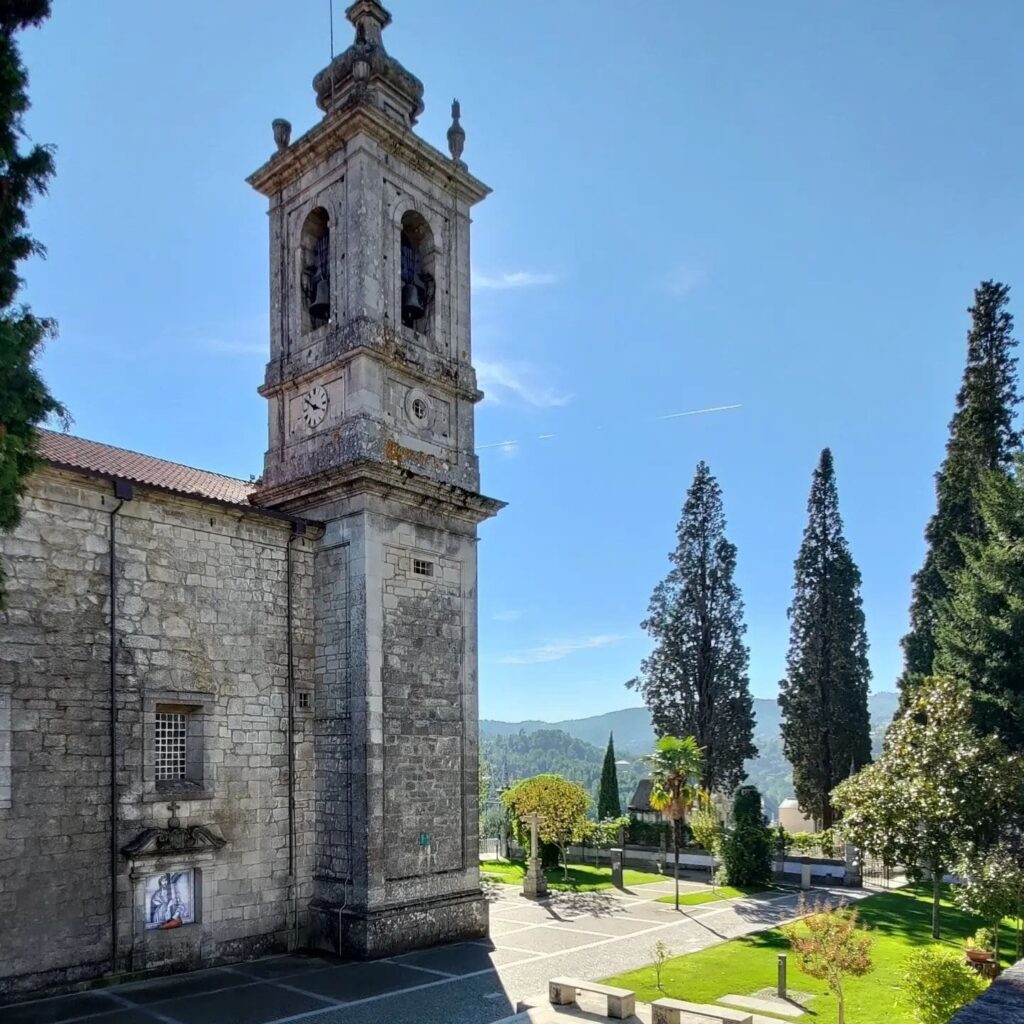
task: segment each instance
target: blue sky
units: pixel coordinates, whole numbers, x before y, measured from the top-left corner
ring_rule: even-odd
[[[443,149],[451,96],[462,99],[469,167],[496,190],[474,215],[474,351],[488,399],[478,409],[478,437],[481,453],[484,490],[510,506],[480,531],[481,715],[503,719],[580,717],[638,703],[624,688],[649,646],[639,627],[652,587],[665,572],[681,503],[698,459],[706,459],[721,482],[747,610],[753,693],[773,697],[784,668],[792,565],[802,532],[810,476],[822,446],[833,447],[848,538],[861,570],[876,690],[893,687],[910,591],[962,364],[971,289],[986,276],[1017,284],[1015,310],[1023,316],[1021,165],[1024,154],[1024,9],[1017,0],[873,0],[858,4],[651,1],[631,9],[610,1],[391,0],[387,48],[427,84],[420,134]],[[173,5],[97,0],[56,4],[53,19],[23,39],[31,76],[32,137],[58,145],[58,177],[31,220],[50,257],[27,268],[29,302],[62,325],[42,364],[54,390],[72,409],[76,434],[239,476],[259,473],[266,442],[265,402],[256,394],[267,347],[266,203],[243,182],[272,152],[271,118],[287,116],[301,133],[317,119],[310,80],[329,60],[328,0],[178,0]],[[339,1],[335,17],[338,49],[351,38]],[[671,413],[728,405],[741,408],[668,420]]]

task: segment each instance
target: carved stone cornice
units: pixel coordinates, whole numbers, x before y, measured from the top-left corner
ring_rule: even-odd
[[[312,504],[364,493],[400,501],[415,507],[476,525],[497,514],[506,503],[454,485],[440,482],[415,471],[435,456],[405,448],[390,440],[386,444],[387,463],[364,459],[317,474],[256,491],[249,499],[256,505],[283,509],[308,507]]]
[[[200,825],[180,826],[175,827],[159,828],[153,827],[145,829],[131,841],[122,847],[122,855],[133,860],[142,858],[178,854],[187,854],[213,852],[222,849],[226,844],[226,840],[215,830],[215,826]]]
[[[447,190],[471,205],[483,200],[492,191],[489,187],[451,159],[385,114],[371,106],[357,104],[331,113],[287,148],[276,153],[268,162],[247,178],[248,183],[261,194],[271,198],[307,172],[319,166],[356,136],[363,133],[374,139],[382,148],[405,164],[419,170],[433,180],[444,184]]]

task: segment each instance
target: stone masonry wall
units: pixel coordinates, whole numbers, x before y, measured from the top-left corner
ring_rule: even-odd
[[[286,555],[291,525],[264,516],[139,489],[116,513],[118,850],[148,827],[166,827],[173,799],[182,825],[207,825],[227,842],[220,850],[118,861],[118,970],[169,969],[238,958],[286,946],[303,931],[312,867],[312,707],[295,706],[295,832],[289,837],[287,706]],[[110,483],[47,469],[33,477],[21,527],[0,541],[8,582],[8,611],[0,616],[0,694],[10,700],[10,803],[0,807],[0,997],[98,976],[110,970],[109,550],[111,512],[116,504]],[[190,751],[202,750],[197,780],[168,789],[155,781],[152,760],[154,710],[161,703],[190,707]],[[146,930],[145,876],[190,867],[196,872],[196,922],[171,931]],[[295,690],[312,691],[312,538],[292,540]],[[295,873],[289,876],[289,839],[294,839]],[[6,779],[0,758],[0,797]]]
[[[389,881],[464,868],[462,805],[463,725],[462,715],[463,607],[460,563],[425,551],[384,546],[383,617],[384,802],[385,874]],[[415,562],[431,575],[417,574],[412,567]]]

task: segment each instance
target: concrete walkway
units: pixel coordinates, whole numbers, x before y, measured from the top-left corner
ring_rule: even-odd
[[[354,1024],[490,1024],[515,1015],[518,1002],[546,989],[547,980],[562,973],[596,979],[651,963],[653,943],[661,939],[678,955],[772,926],[792,917],[798,894],[715,902],[677,911],[655,899],[672,891],[671,881],[637,887],[629,892],[559,893],[541,905],[528,902],[512,886],[487,886],[491,907],[491,940],[436,948],[371,963],[346,963],[318,956],[290,955],[0,1008],[0,1024],[154,1024]],[[869,894],[859,890],[833,890],[853,900]],[[706,890],[706,884],[681,883],[686,891]]]

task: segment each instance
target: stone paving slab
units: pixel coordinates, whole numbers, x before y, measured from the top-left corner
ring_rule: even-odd
[[[459,944],[416,952],[393,958],[390,962],[434,971],[451,976],[470,974],[516,962],[532,956],[530,952],[507,949],[495,949],[489,942]]]
[[[423,970],[389,961],[374,961],[370,962],[348,964],[287,979],[285,983],[290,991],[339,1003],[346,1003],[417,987],[438,977]]]
[[[72,1018],[89,1017],[118,1010],[122,1006],[103,992],[83,992],[55,998],[18,1004],[0,1008],[0,1023],[5,1024],[52,1024]]]
[[[133,1003],[145,1005],[151,1003],[203,994],[253,983],[253,978],[234,970],[217,968],[192,972],[185,974],[129,984],[117,987],[119,995]]]
[[[232,965],[231,970],[244,975],[254,980],[272,980],[291,977],[313,970],[320,970],[333,966],[338,966],[340,962],[337,958],[314,955],[290,954]]]
[[[795,1019],[804,1015],[805,1011],[800,1007],[785,999],[728,994],[719,998],[717,1001],[727,1006],[773,1014],[783,1017]]]
[[[146,1008],[160,1014],[161,1018],[193,1024],[266,1024],[311,1011],[325,1009],[331,1005],[330,1000],[304,993],[272,983],[260,982],[150,1005]]]

